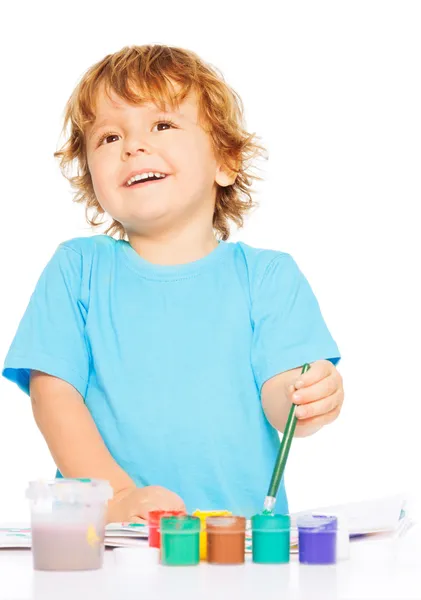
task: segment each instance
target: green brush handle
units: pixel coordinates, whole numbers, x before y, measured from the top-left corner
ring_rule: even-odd
[[[268,492],[267,496],[274,498],[276,497],[279,487],[285,468],[290,448],[296,427],[297,419],[295,416],[295,411],[296,405],[292,404],[284,432],[281,444],[275,465]],[[303,374],[310,369],[310,365],[306,363],[303,367],[301,374]]]

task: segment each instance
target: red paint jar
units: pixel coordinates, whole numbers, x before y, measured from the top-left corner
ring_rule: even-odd
[[[160,521],[161,517],[182,516],[186,514],[184,511],[174,511],[156,510],[148,512],[149,539],[149,546],[155,548],[160,548]]]

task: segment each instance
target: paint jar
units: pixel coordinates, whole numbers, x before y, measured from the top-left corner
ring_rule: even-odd
[[[199,548],[200,530],[200,519],[194,516],[185,515],[181,516],[165,516],[161,518],[160,526],[161,532],[161,537],[160,558],[161,564],[168,566],[190,566],[199,564],[200,560]]]
[[[320,565],[335,564],[337,560],[337,517],[325,515],[303,515],[297,518],[297,523],[299,542],[299,560],[301,564],[309,564]]]
[[[91,570],[101,568],[103,563],[104,540],[107,505],[113,494],[112,488],[107,481],[99,480],[58,478],[54,480],[30,482],[25,496],[31,501],[31,519],[33,566],[37,570],[60,571]]]
[[[155,510],[148,513],[149,539],[149,546],[155,548],[160,548],[160,521],[163,516],[181,516],[187,514],[183,511],[175,511]]]
[[[251,520],[252,528],[252,558],[254,563],[267,564],[273,564],[288,563],[290,559],[290,517],[287,515],[270,515],[258,514],[253,516]]]
[[[237,516],[217,516],[215,517],[208,517],[206,521],[207,545],[207,561],[212,564],[240,564],[244,563],[245,557],[245,537],[246,521],[245,517]]]
[[[233,514],[229,511],[224,510],[214,511],[204,511],[196,510],[192,515],[199,517],[201,522],[200,545],[200,556],[201,560],[205,560],[207,557],[207,546],[206,523],[206,517],[223,516],[229,516]]]

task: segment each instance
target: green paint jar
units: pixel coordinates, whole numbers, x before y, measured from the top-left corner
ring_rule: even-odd
[[[288,563],[290,559],[290,517],[287,515],[270,515],[258,514],[253,516],[251,520],[252,526],[252,557],[254,563],[267,564],[271,564]]]
[[[198,517],[185,515],[181,516],[162,517],[160,521],[161,540],[160,555],[160,560],[162,565],[171,566],[189,566],[199,564],[200,560],[200,535],[201,523]]]

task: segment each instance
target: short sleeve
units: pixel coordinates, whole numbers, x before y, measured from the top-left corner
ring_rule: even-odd
[[[341,358],[338,348],[325,323],[317,300],[307,280],[292,257],[286,253],[279,253],[268,265],[253,295],[252,302],[253,335],[252,352],[252,364],[259,391],[265,381],[279,373],[322,359],[330,360],[335,366]]]
[[[15,383],[28,395],[30,370],[38,370],[62,379],[71,384],[85,398],[89,369],[89,355],[85,338],[86,307],[80,297],[82,270],[82,255],[72,248],[60,245],[43,271],[30,300],[5,360],[2,375]]]

